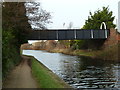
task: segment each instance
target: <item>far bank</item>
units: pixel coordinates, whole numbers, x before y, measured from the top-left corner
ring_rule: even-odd
[[[47,41],[46,43],[44,42],[40,43],[42,42],[38,42],[34,44],[36,45],[27,44],[23,44],[21,47],[21,49],[36,50],[45,50],[49,52],[60,53],[71,55],[80,56],[85,56],[98,59],[107,60],[113,61],[120,62],[119,60],[120,60],[119,54],[120,44],[120,43],[114,44],[110,46],[100,50],[96,50],[88,49],[87,50],[81,49],[74,50],[70,48],[66,47],[65,46],[65,45],[58,43],[57,44],[53,41]]]

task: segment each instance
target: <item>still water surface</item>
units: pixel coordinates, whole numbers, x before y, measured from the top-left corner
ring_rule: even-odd
[[[29,55],[33,56],[47,67],[55,73],[67,83],[74,88],[92,89],[96,89],[115,88],[120,89],[120,63],[117,63],[105,61],[93,59],[86,57],[72,56],[59,53],[50,53],[45,51],[37,50],[23,50],[23,54],[28,55]]]

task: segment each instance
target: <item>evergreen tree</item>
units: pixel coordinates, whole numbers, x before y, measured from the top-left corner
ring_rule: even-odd
[[[83,29],[100,29],[100,26],[102,22],[105,22],[107,26],[107,29],[113,28],[117,27],[116,26],[113,22],[115,18],[115,16],[113,16],[113,12],[111,10],[110,12],[108,7],[103,7],[102,10],[97,10],[96,13],[95,11],[93,15],[91,11],[90,14],[90,16],[88,16],[88,20],[85,21],[85,26],[84,24]]]

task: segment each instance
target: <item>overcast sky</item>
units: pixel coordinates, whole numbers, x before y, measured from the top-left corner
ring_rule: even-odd
[[[95,10],[102,9],[103,6],[109,6],[111,12],[112,11],[113,11],[113,15],[118,19],[118,1],[120,1],[120,0],[39,0],[41,3],[42,8],[48,11],[49,12],[51,12],[52,17],[51,21],[53,22],[52,24],[48,25],[48,28],[56,28],[54,29],[58,28],[60,28],[58,29],[63,28],[63,23],[65,23],[64,29],[65,28],[67,28],[70,22],[73,22],[73,28],[82,28],[83,24],[84,25],[86,19],[87,21],[89,14],[90,10],[93,14]],[[116,20],[114,22],[116,25]]]

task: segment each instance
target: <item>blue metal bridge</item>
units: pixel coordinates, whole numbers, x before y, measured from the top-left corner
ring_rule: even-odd
[[[89,39],[107,39],[110,34],[109,30],[107,29],[92,30],[77,29],[55,29],[57,30],[53,29],[55,30],[32,30],[28,36],[28,40],[74,40]]]

